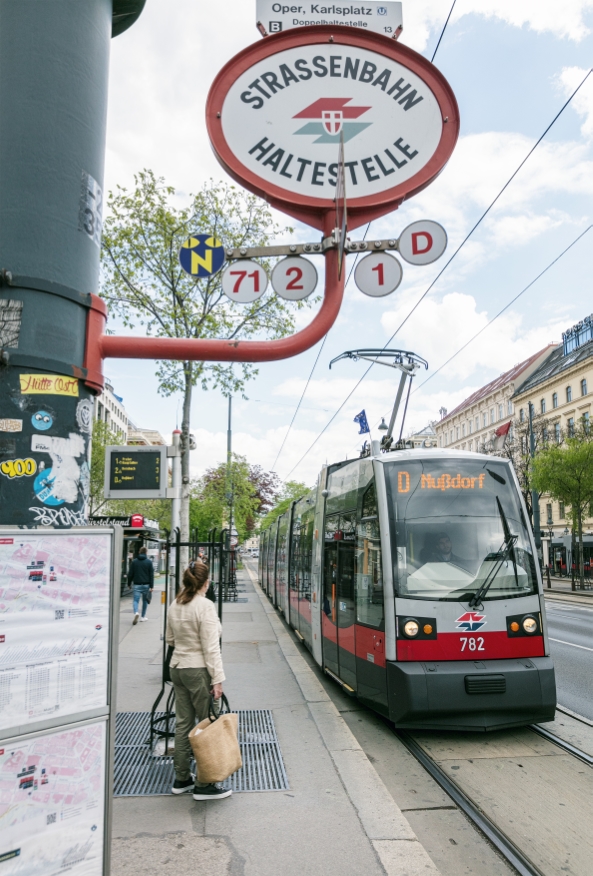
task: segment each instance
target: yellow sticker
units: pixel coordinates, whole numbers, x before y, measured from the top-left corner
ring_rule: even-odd
[[[75,397],[79,397],[79,386],[77,378],[69,377],[58,375],[32,374],[20,374],[20,383],[21,393],[26,394],[36,394],[61,395]]]
[[[15,477],[30,476],[34,475],[37,470],[37,462],[31,458],[26,459],[18,459],[3,461],[0,465],[0,472],[11,479]]]

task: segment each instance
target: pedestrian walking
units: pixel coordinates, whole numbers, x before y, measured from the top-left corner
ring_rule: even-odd
[[[176,719],[174,765],[176,777],[172,789],[173,795],[193,791],[193,800],[221,799],[230,796],[232,792],[215,783],[201,783],[198,775],[194,782],[190,770],[192,750],[188,736],[196,723],[208,717],[210,696],[219,701],[223,691],[222,684],[225,679],[220,648],[221,626],[213,603],[205,598],[209,585],[209,567],[204,563],[198,561],[190,563],[183,576],[183,588],[169,609],[167,619],[166,642],[174,648],[170,662],[170,677],[174,686]]]
[[[134,617],[132,622],[135,626],[140,619],[143,623],[147,620],[146,616],[148,604],[150,603],[152,590],[154,589],[154,567],[152,562],[147,556],[147,548],[143,546],[139,551],[138,557],[132,561],[128,575],[128,586],[133,586],[133,607]],[[140,598],[142,601],[142,615],[140,618],[139,609]]]

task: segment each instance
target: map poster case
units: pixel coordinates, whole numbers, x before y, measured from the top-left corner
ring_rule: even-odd
[[[107,719],[101,719],[60,729],[0,742],[0,871],[3,876],[53,876],[66,873],[70,876],[104,876],[105,798],[107,751]]]
[[[1,529],[0,534],[0,733],[8,736],[57,725],[106,712],[108,707],[109,657],[111,624],[112,532],[93,530],[31,530]]]

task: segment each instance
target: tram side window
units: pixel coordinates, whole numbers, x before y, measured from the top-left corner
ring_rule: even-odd
[[[357,622],[380,628],[383,622],[383,580],[380,537],[375,482],[371,481],[363,496],[361,514],[357,525],[356,542],[356,594]]]

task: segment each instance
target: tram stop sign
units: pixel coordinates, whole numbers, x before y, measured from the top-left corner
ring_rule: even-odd
[[[294,218],[320,229],[327,227],[326,214],[334,213],[340,142],[344,142],[344,161],[350,230],[397,208],[402,201],[426,187],[444,167],[452,152],[459,133],[459,112],[453,91],[438,69],[418,53],[382,35],[350,27],[321,25],[297,28],[266,37],[237,54],[218,74],[208,96],[206,113],[209,136],[217,158],[230,175],[243,186]]]

